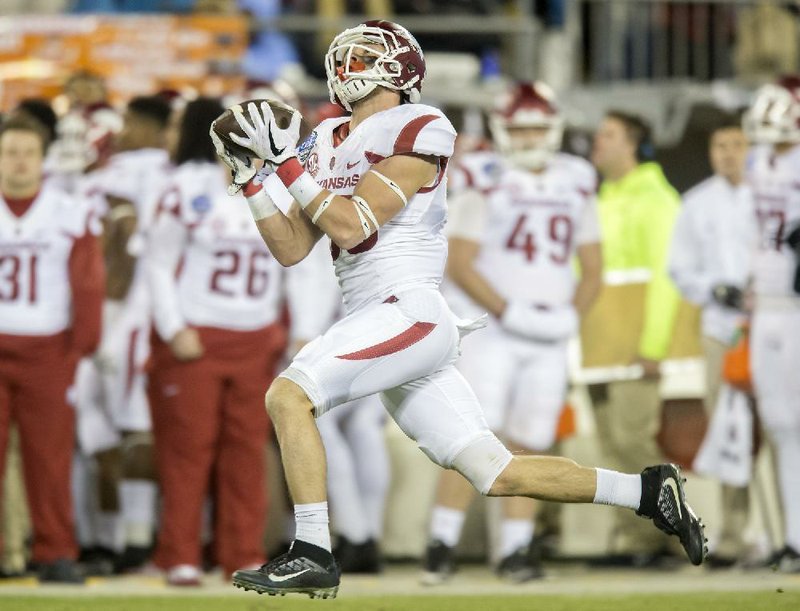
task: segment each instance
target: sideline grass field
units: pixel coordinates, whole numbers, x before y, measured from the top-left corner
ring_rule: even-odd
[[[7,597],[0,595],[0,608],[4,611],[295,611],[310,609],[325,611],[581,611],[687,611],[697,609],[704,611],[795,611],[800,609],[800,592],[705,592],[670,595],[661,594],[651,595],[506,595],[484,596],[423,595],[417,596],[347,597],[329,601],[314,601],[302,598],[293,598],[195,596],[187,597],[167,596],[163,597],[135,596],[124,598],[101,596],[94,598],[79,598],[72,596],[56,596]]]

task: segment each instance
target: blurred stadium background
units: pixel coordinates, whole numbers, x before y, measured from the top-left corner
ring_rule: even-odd
[[[287,82],[310,109],[328,99],[321,57],[334,33],[374,16],[396,20],[416,35],[426,53],[428,72],[423,92],[423,101],[444,108],[464,138],[486,138],[484,114],[513,80],[543,80],[555,90],[567,121],[566,149],[587,157],[593,132],[608,109],[623,109],[645,117],[652,124],[655,155],[670,182],[682,193],[710,174],[706,151],[710,123],[720,114],[745,108],[756,86],[800,69],[800,3],[759,0],[396,0],[0,0],[0,112],[9,113],[25,98],[49,99],[58,115],[67,111],[63,85],[71,75],[84,70],[104,78],[111,103],[120,109],[131,97],[169,90],[184,96],[222,96],[245,89],[246,81]],[[499,586],[479,568],[470,568],[429,608],[447,608],[454,603],[444,595],[555,595],[526,602],[491,597],[475,603],[490,608],[659,608],[679,608],[681,598],[648,601],[647,593],[757,590],[766,597],[733,595],[713,608],[764,609],[800,608],[799,578],[755,570],[722,577],[686,567],[666,574],[584,569],[583,561],[604,556],[613,535],[608,511],[571,505],[562,511],[551,580],[515,590]],[[412,573],[425,548],[428,516],[438,471],[392,424],[385,430],[393,469],[382,549],[391,563],[384,577],[354,578],[353,594],[391,597],[379,603],[367,599],[351,608],[427,608],[402,596],[418,589]],[[705,432],[703,369],[695,310],[685,304],[671,356],[664,365],[661,444],[668,457],[688,467]],[[91,580],[83,590],[51,590],[52,599],[38,599],[43,588],[28,576],[0,580],[0,606],[4,609],[128,609],[140,596],[159,594],[165,586],[156,578],[114,577]],[[582,364],[576,342],[569,401],[576,413],[574,433],[561,442],[560,452],[586,464],[602,464],[586,383],[603,380],[618,363]],[[782,541],[780,507],[769,453],[762,452],[755,467],[755,505],[746,534],[754,558],[764,557]],[[465,561],[483,561],[491,545],[493,502],[481,502],[472,508],[458,555]],[[283,537],[285,509],[274,449],[270,457],[270,498],[267,549],[275,549]],[[716,485],[690,474],[689,492],[698,512],[712,526],[721,508]],[[254,603],[239,607],[218,599],[204,603],[188,601],[180,608],[294,608],[291,604]],[[214,574],[206,584],[213,597],[227,594]],[[644,594],[628,606],[613,594]],[[152,600],[145,608],[172,608],[173,602]],[[110,595],[109,601],[80,601],[83,596]]]

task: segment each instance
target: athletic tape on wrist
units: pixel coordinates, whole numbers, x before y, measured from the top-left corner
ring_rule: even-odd
[[[316,225],[318,220],[334,199],[335,195],[331,193],[323,200],[311,219],[312,223]]]
[[[263,219],[271,216],[280,211],[279,210],[260,183],[256,184],[251,181],[245,187],[243,192],[245,196],[252,215],[255,221],[259,221]]]
[[[292,196],[300,205],[304,209],[324,190],[304,169],[296,157],[292,157],[277,168],[276,172],[288,191]]]
[[[401,200],[403,203],[403,207],[407,206],[408,202],[407,198],[405,194],[399,186],[393,181],[384,175],[377,171],[371,168],[370,172],[372,173],[388,186]]]

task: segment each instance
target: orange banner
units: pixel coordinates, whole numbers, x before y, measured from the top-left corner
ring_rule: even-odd
[[[106,78],[112,102],[121,102],[135,95],[146,95],[163,88],[181,89],[189,86],[206,95],[217,95],[241,86],[243,79],[238,66],[247,46],[247,21],[241,17],[208,15],[186,16],[159,15],[155,16],[33,16],[0,18],[0,110],[9,111],[23,98],[33,96],[51,98],[59,93],[66,78],[76,70],[88,70]]]

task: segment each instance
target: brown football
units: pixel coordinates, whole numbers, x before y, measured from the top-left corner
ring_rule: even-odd
[[[245,118],[250,121],[248,105],[255,102],[260,108],[261,102],[267,102],[271,108],[279,128],[284,129],[289,126],[292,114],[291,107],[281,102],[270,99],[255,99],[244,101],[225,110],[214,122],[213,129],[228,149],[232,152],[251,156],[255,156],[253,152],[234,142],[228,134],[232,133],[246,137],[235,117],[232,109],[236,106],[240,107]],[[298,144],[302,143],[313,129],[304,117],[301,122]]]

